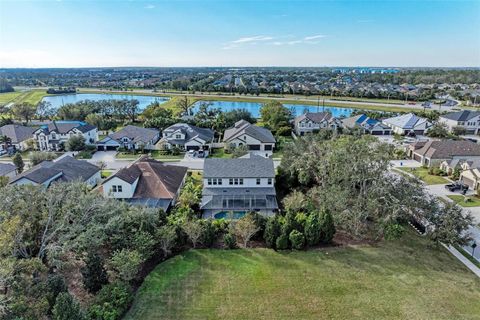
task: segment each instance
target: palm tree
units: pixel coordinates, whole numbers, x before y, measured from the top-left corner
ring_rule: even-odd
[[[6,150],[7,150],[12,141],[11,138],[5,135],[1,136],[0,137],[0,144],[3,145],[3,149]]]

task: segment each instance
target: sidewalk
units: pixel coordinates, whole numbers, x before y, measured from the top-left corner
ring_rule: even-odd
[[[480,278],[480,268],[479,268],[470,261],[457,250],[451,246],[447,246],[443,244],[442,245],[449,251],[459,260],[476,275],[476,276]]]

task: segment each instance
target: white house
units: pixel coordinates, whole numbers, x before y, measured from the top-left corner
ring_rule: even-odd
[[[357,127],[363,129],[363,131],[369,134],[374,135],[390,135],[392,129],[389,127],[383,124],[379,121],[371,118],[364,114],[358,115],[343,119],[342,122],[343,127],[347,128],[352,129]]]
[[[174,146],[184,150],[207,150],[209,149],[214,138],[214,131],[206,128],[201,128],[184,123],[177,123],[163,130],[162,134],[162,138],[159,143],[161,145],[166,149],[170,149]]]
[[[70,156],[66,156],[56,161],[44,161],[29,170],[18,175],[11,180],[10,184],[17,185],[23,185],[28,184],[37,185],[41,185],[48,187],[54,182],[60,181],[61,182],[81,181],[93,188],[101,179],[100,168],[86,161],[76,159]]]
[[[138,150],[142,149],[149,150],[155,150],[155,145],[160,138],[160,134],[159,130],[150,128],[145,128],[129,125],[116,132],[111,134],[100,141],[98,141],[97,146],[98,150],[115,150],[121,147],[131,150],[132,149]]]
[[[4,150],[11,147],[15,150],[23,151],[28,149],[27,141],[34,138],[33,133],[38,128],[24,126],[16,124],[8,124],[0,127],[0,136],[6,136],[10,138],[10,143],[8,146],[0,143],[0,151],[8,151]]]
[[[466,129],[466,134],[470,134],[475,135],[479,134],[480,126],[480,111],[475,111],[463,110],[461,111],[448,113],[443,115],[439,116],[438,122],[445,124],[448,128],[451,133],[454,127],[459,127]]]
[[[231,214],[237,218],[251,211],[255,211],[267,216],[273,215],[278,209],[275,187],[275,171],[272,159],[262,157],[253,155],[249,158],[228,159],[212,158],[206,158],[204,165],[202,199],[201,208],[204,218],[227,218]]]
[[[244,120],[240,120],[231,128],[225,130],[224,139],[225,146],[233,148],[241,146],[246,146],[251,154],[258,155],[265,157],[269,157],[272,156],[276,140],[270,131],[266,128],[255,126]]]
[[[321,129],[331,129],[336,130],[341,126],[341,122],[336,118],[329,112],[318,112],[316,113],[306,113],[296,117],[294,120],[294,129],[296,134],[302,136],[308,133],[312,133],[320,130]]]
[[[101,189],[105,197],[113,198],[123,200],[135,205],[158,208],[168,211],[174,205],[186,178],[187,171],[186,167],[165,164],[161,162],[146,157],[142,157],[128,166],[121,169],[113,175],[108,178],[102,185]]]
[[[391,128],[392,128],[393,133],[404,135],[412,132],[418,135],[424,135],[433,124],[424,118],[419,117],[412,113],[402,115],[395,117],[389,118],[382,121],[383,124]]]
[[[98,132],[96,127],[81,121],[54,121],[42,126],[33,132],[33,135],[37,143],[39,150],[44,151],[57,151],[62,149],[64,144],[73,136],[83,136],[87,145],[94,145],[98,140]]]

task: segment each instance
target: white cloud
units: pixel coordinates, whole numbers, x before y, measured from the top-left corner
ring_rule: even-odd
[[[149,4],[151,5],[147,5],[143,8],[148,9],[154,9],[155,7],[155,5]]]
[[[231,41],[231,43],[246,43],[260,41],[266,41],[274,39],[272,38],[274,37],[266,36],[254,36],[252,37],[245,37],[237,39],[238,40]]]
[[[278,46],[286,45],[309,44],[318,44],[320,39],[326,37],[326,35],[318,34],[319,35],[304,36],[306,37],[299,38],[292,35],[274,36],[268,36],[262,35],[258,36],[244,37],[231,41],[225,44],[221,49],[228,50],[240,47],[247,44],[250,45],[263,44]],[[290,38],[292,40],[286,40]]]
[[[304,38],[304,41],[308,41],[316,39],[318,39],[326,37],[325,35],[314,35],[312,36],[308,36]]]

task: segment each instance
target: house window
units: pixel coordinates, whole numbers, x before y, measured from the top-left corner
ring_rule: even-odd
[[[229,185],[233,185],[233,180],[231,177],[229,180]]]
[[[261,179],[259,178],[256,179],[256,184],[259,185],[261,184]]]
[[[270,185],[272,184],[272,178],[268,178],[267,182],[269,186]]]
[[[222,178],[218,179],[218,185],[222,185],[222,179],[220,179]]]
[[[56,139],[56,135],[53,131],[52,133],[52,139],[55,140]]]
[[[122,192],[123,190],[122,191],[122,187],[123,186],[119,185],[117,187],[117,192]]]
[[[208,179],[208,185],[212,185],[212,179]]]
[[[236,178],[234,180],[234,185],[238,185],[239,184],[239,180],[240,179]]]
[[[272,150],[272,145],[265,145],[264,148],[266,151]]]
[[[239,180],[239,184],[242,185],[243,185],[243,178],[240,178]]]
[[[175,139],[181,139],[181,135],[180,134],[176,134],[175,137]]]
[[[311,128],[312,126],[312,124],[310,123],[308,123],[308,127]]]
[[[113,185],[112,187],[112,191],[113,193],[122,192],[122,186],[120,185],[116,186],[118,185]]]

